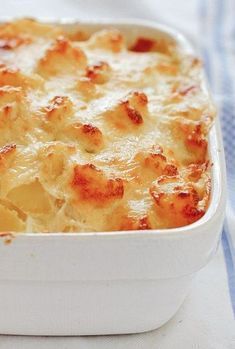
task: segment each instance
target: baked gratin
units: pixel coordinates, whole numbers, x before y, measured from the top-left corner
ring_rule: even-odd
[[[88,35],[77,27],[69,32],[59,26],[43,24],[31,19],[22,19],[0,25],[0,231],[31,232],[83,232],[173,228],[190,224],[201,218],[206,212],[210,196],[210,163],[208,159],[208,133],[216,112],[204,87],[200,59],[186,54],[171,39],[138,37],[131,43],[115,28],[105,29]]]

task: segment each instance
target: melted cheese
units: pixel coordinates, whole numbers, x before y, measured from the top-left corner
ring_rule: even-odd
[[[197,58],[185,55],[177,45],[164,39],[139,38],[128,48],[121,33],[114,29],[99,31],[82,41],[77,41],[82,35],[68,34],[60,27],[41,24],[32,20],[25,19],[0,25],[0,231],[45,232],[73,232],[171,228],[189,224],[199,219],[206,212],[210,194],[210,166],[207,156],[207,135],[215,113],[209,98],[202,86],[201,63]]]

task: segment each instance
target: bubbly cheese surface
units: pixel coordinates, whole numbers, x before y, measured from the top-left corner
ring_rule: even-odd
[[[129,44],[120,32],[112,28],[99,31],[88,37],[78,28],[70,34],[59,26],[42,24],[29,18],[0,25],[0,231],[31,232],[82,232],[172,228],[187,225],[201,218],[206,212],[210,196],[210,164],[207,153],[207,136],[214,117],[215,111],[209,97],[202,84],[202,69],[200,60],[184,53],[177,45],[167,39],[138,37],[135,42]]]

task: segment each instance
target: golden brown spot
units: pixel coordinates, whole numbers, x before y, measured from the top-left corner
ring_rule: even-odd
[[[98,146],[99,146],[102,141],[102,133],[99,129],[99,128],[94,126],[90,124],[85,124],[81,126],[81,131],[84,135],[88,137],[92,140],[93,139],[94,144]]]
[[[92,124],[87,124],[75,123],[71,125],[70,125],[68,129],[66,130],[68,135],[73,138],[74,138],[80,142],[81,142],[87,152],[95,152],[101,149],[103,145],[104,141],[103,139],[103,135],[100,129]]]
[[[129,50],[133,52],[141,53],[152,52],[159,52],[165,54],[170,54],[174,45],[173,43],[166,39],[161,38],[157,40],[156,40],[149,38],[143,37],[139,37],[135,42],[131,48]]]
[[[198,164],[202,164],[206,162],[207,152],[207,141],[204,134],[205,134],[202,128],[202,122],[195,122],[179,119],[181,118],[177,118],[171,121],[172,126],[171,130],[177,142],[181,143],[185,147],[184,156],[180,157],[180,161],[184,164],[188,165],[194,163]]]
[[[100,148],[103,144],[103,137],[102,133],[99,128],[90,124],[85,124],[79,127],[78,126],[78,131],[80,131],[80,137],[83,138],[84,143],[85,141],[85,146],[88,151],[94,151],[100,149]]]
[[[143,92],[135,91],[130,93],[124,98],[117,103],[111,110],[107,110],[105,113],[106,119],[114,122],[115,126],[119,129],[128,129],[132,125],[138,126],[143,124],[144,120],[143,116],[146,117],[148,112],[147,108],[148,98]]]
[[[12,111],[13,107],[11,105],[7,105],[3,107],[3,117],[4,117],[8,118]]]
[[[53,46],[47,50],[43,58],[41,58],[38,64],[38,70],[39,74],[43,75],[43,76],[72,73],[76,73],[76,71],[82,70],[85,68],[87,60],[84,52],[79,48],[73,46],[71,42],[63,37],[58,37]]]
[[[150,189],[150,193],[155,203],[155,210],[156,214],[160,216],[163,220],[167,221],[167,228],[182,226],[192,223],[202,217],[205,213],[205,209],[199,208],[199,195],[193,186],[189,183],[185,183],[180,176],[171,177],[163,176],[154,183]]]
[[[14,233],[6,232],[0,232],[0,238],[3,238],[4,239],[4,243],[7,245],[8,245],[12,242],[15,237],[13,234]]]
[[[147,52],[152,51],[155,45],[155,41],[151,39],[142,37],[139,37],[130,49],[130,51],[136,52],[143,53]]]
[[[208,164],[206,163],[202,164],[190,164],[185,170],[185,175],[188,180],[194,182],[199,180],[204,172],[205,172],[208,167]]]
[[[72,114],[73,110],[73,105],[69,97],[65,96],[55,96],[50,102],[50,103],[47,107],[43,108],[42,107],[42,112],[46,113],[47,117],[47,118],[52,120],[54,119],[61,120],[65,118],[66,117],[68,117]]]
[[[151,224],[150,224],[148,216],[145,216],[141,218],[140,217],[138,229],[143,230],[151,229]]]
[[[86,201],[99,206],[107,205],[110,201],[120,199],[123,197],[124,192],[124,188],[123,181],[119,178],[111,179],[107,178],[103,172],[90,163],[85,165],[76,165],[74,169],[73,179],[71,184],[73,189],[75,190],[80,200]]]
[[[202,217],[205,213],[204,211],[195,207],[189,206],[191,205],[186,205],[183,210],[183,212],[184,216],[185,216],[193,222],[197,220]]]
[[[138,91],[134,91],[134,92],[129,93],[125,99],[123,100],[128,102],[129,106],[136,110],[141,116],[143,119],[147,117],[148,115],[148,98],[146,94],[142,92]]]
[[[100,84],[102,84],[108,81],[109,77],[110,77],[111,69],[108,63],[104,62],[99,62],[99,63],[87,67],[86,70],[86,77],[95,83]]]
[[[166,165],[163,171],[163,174],[169,176],[174,176],[178,174],[178,170],[176,166],[172,164],[166,164]]]
[[[138,153],[135,158],[136,160],[137,161],[141,163],[141,175],[142,175],[146,174],[150,180],[156,178],[156,176],[166,175],[169,176],[174,176],[178,174],[178,170],[176,166],[172,163],[168,161],[166,157],[163,153],[163,150],[161,146],[157,145],[154,145],[150,151]],[[150,173],[149,171],[151,171],[151,175]]]
[[[143,123],[143,119],[141,115],[137,110],[130,106],[128,101],[125,101],[121,103],[122,108],[123,106],[124,111],[124,115],[128,115],[127,116],[133,124],[141,124]]]
[[[129,95],[128,98],[129,102],[135,107],[144,108],[147,106],[148,102],[148,98],[146,94],[142,92],[136,91],[135,91]]]

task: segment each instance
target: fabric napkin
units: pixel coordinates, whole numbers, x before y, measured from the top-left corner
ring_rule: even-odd
[[[37,16],[58,18],[63,17],[69,17],[86,19],[110,17],[115,19],[127,17],[142,18],[165,23],[174,27],[184,33],[189,40],[196,46],[203,57],[207,74],[219,112],[223,129],[224,142],[226,153],[228,180],[228,203],[226,220],[222,237],[222,243],[215,257],[205,268],[200,271],[194,280],[189,295],[181,308],[173,319],[159,329],[148,333],[134,335],[81,337],[35,337],[13,336],[0,336],[0,349],[23,349],[52,348],[65,349],[69,348],[96,349],[179,349],[235,349],[235,212],[235,68],[235,0],[229,0],[131,0],[127,1],[123,0],[116,1],[108,0],[53,0],[49,1],[43,0],[38,1],[26,0],[0,0],[0,16]]]

